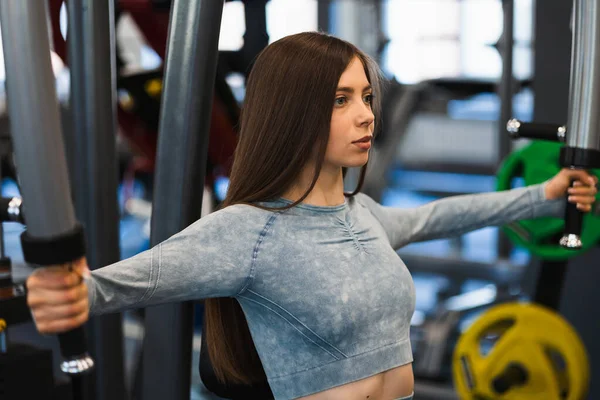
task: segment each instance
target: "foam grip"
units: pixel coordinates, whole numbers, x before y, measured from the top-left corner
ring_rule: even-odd
[[[21,234],[21,243],[23,254],[25,261],[32,264],[45,265],[52,265],[67,264],[84,256],[86,252],[86,245],[84,231],[82,225],[77,223],[71,231],[52,237],[39,238],[30,236],[27,230]]]

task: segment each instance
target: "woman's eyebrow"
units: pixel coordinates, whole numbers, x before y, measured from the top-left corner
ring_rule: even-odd
[[[349,94],[350,94],[354,93],[354,89],[350,87],[338,87],[336,91],[339,92],[345,92]],[[363,93],[367,91],[372,90],[372,86],[370,84],[363,89]]]

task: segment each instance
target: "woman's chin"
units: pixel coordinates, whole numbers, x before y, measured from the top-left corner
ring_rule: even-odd
[[[368,154],[367,154],[363,157],[356,157],[344,163],[344,167],[350,168],[354,168],[363,167],[368,161]]]

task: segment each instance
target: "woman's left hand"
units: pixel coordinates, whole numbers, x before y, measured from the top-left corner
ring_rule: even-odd
[[[598,184],[598,178],[589,174],[586,170],[564,168],[556,176],[549,181],[545,188],[545,193],[546,199],[551,200],[562,198],[568,194],[568,201],[577,204],[577,208],[585,213],[591,211],[596,195],[598,192],[596,185]],[[571,180],[575,180],[574,187],[570,187]]]

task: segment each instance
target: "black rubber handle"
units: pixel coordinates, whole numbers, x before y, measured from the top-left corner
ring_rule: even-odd
[[[21,244],[25,261],[42,266],[68,264],[65,268],[71,268],[72,262],[84,256],[86,251],[84,231],[80,224],[76,224],[71,231],[52,237],[33,237],[25,230],[21,235]],[[64,358],[60,367],[62,371],[73,377],[87,373],[94,368],[94,362],[87,352],[86,340],[83,326],[58,335],[61,352]],[[75,398],[84,398],[77,395]]]
[[[566,207],[565,214],[565,235],[571,234],[581,236],[583,225],[583,221],[584,213],[578,209],[577,210],[576,204],[568,202]],[[574,182],[572,182],[570,187],[573,187]]]
[[[75,329],[58,335],[61,353],[65,359],[71,359],[83,355],[87,353],[86,339],[85,334],[83,327],[80,327]]]
[[[60,367],[63,372],[71,376],[75,380],[79,380],[84,375],[90,372],[94,367],[94,361],[89,355],[87,349],[86,336],[83,326],[82,326],[58,335],[61,353],[64,359]],[[85,396],[74,393],[76,399],[83,399]],[[72,268],[70,266],[66,268]]]
[[[544,140],[548,141],[561,142],[565,140],[566,132],[564,126],[555,124],[539,123],[524,123],[517,120],[511,120],[507,125],[507,130],[511,137],[511,138],[516,139],[522,138]]]

